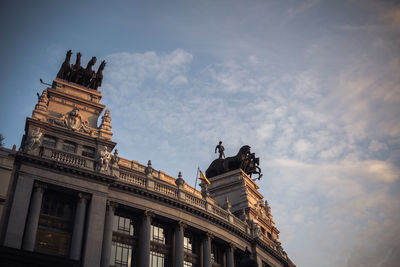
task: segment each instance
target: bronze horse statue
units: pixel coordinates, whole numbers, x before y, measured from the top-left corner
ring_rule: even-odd
[[[250,153],[250,146],[246,145],[241,147],[239,151],[236,155],[232,157],[228,157],[225,159],[217,159],[212,162],[209,167],[206,171],[206,176],[209,178],[234,170],[241,168],[245,173],[250,175],[255,174],[260,175],[255,179],[260,179],[262,175],[261,170],[259,166],[259,158],[256,158],[254,153]]]
[[[83,55],[79,52],[78,52],[76,57],[76,61],[75,64],[71,66],[71,73],[69,81],[73,82],[74,83],[79,83],[82,77],[81,57]]]
[[[71,49],[70,51],[69,49],[66,54],[66,57],[56,77],[64,80],[68,80],[69,77],[71,72],[70,60],[72,53]]]
[[[84,69],[83,73],[82,82],[81,84],[86,87],[89,87],[91,80],[95,77],[95,73],[92,69],[92,68],[95,64],[97,59],[96,57],[92,57],[92,58],[88,63],[86,69]]]
[[[97,90],[102,84],[103,77],[103,73],[102,73],[105,67],[106,63],[107,62],[103,60],[100,65],[96,74],[92,79],[90,83],[89,87],[95,90]]]

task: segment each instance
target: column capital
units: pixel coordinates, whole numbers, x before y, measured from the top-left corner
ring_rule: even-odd
[[[110,210],[110,207],[114,212],[115,210],[118,206],[118,203],[113,201],[107,200],[107,206]]]
[[[87,201],[91,199],[91,196],[90,195],[85,193],[79,192],[77,195],[79,200],[85,200]]]
[[[205,234],[207,238],[213,239],[214,238],[214,234],[213,234],[210,232],[206,232]]]
[[[236,248],[236,245],[230,242],[229,244],[228,242],[228,247],[233,250],[237,249]]]
[[[187,223],[183,221],[178,221],[177,225],[179,226],[177,227],[180,227],[184,229],[187,227]]]
[[[37,180],[34,184],[34,188],[36,192],[36,190],[41,190],[42,194],[46,188],[47,190],[47,185],[41,182],[37,182]]]
[[[155,216],[154,212],[147,209],[144,211],[144,216],[152,218],[156,217]]]

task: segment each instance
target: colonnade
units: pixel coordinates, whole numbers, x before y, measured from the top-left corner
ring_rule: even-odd
[[[44,192],[46,188],[46,184],[35,183],[27,220],[22,248],[28,251],[34,251],[36,237],[39,221],[40,213]],[[85,225],[85,219],[88,205],[89,195],[79,192],[78,196],[75,216],[72,235],[70,253],[69,257],[74,260],[80,260],[81,256],[83,237]],[[150,262],[150,256],[151,224],[154,213],[146,210],[143,215],[140,222],[139,243],[137,256],[138,258],[138,266],[149,266]],[[110,259],[112,242],[114,215],[117,203],[109,201],[107,201],[104,223],[103,241],[101,251],[101,267],[108,267],[110,264]],[[174,228],[175,243],[174,241],[174,266],[183,266],[184,262],[184,233],[187,226],[185,222],[179,221]],[[203,267],[211,267],[211,243],[214,236],[210,233],[204,233],[202,241],[202,257]],[[234,267],[234,246],[229,244],[226,249],[226,267]]]

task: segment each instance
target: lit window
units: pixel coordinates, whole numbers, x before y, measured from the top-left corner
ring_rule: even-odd
[[[150,267],[164,267],[165,261],[165,254],[153,251],[151,251],[150,254]]]
[[[76,144],[72,142],[66,141],[64,141],[63,146],[63,150],[67,152],[71,152],[74,153],[76,150]]]
[[[112,245],[110,260],[110,266],[121,267],[127,267],[131,266],[132,254],[132,246],[130,245],[117,242],[113,242]]]
[[[192,253],[193,250],[192,249],[193,245],[192,247],[192,237],[189,237],[185,236],[184,239],[184,250],[188,252]]]
[[[184,267],[193,267],[194,266],[193,263],[185,261],[184,262]]]
[[[35,246],[35,251],[38,252],[55,255],[68,256],[72,234],[73,222],[73,216],[75,208],[75,203],[73,197],[57,192],[46,191],[44,194],[42,204],[39,221]]]
[[[163,244],[165,244],[165,236],[164,229],[160,227],[152,225],[151,226],[151,241],[154,241]]]
[[[133,222],[130,218],[115,214],[117,215],[114,216],[113,231],[118,232],[132,236],[134,235],[134,231]]]

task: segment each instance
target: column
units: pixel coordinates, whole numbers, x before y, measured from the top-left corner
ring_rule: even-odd
[[[214,236],[210,233],[206,233],[206,235],[204,239],[203,240],[203,267],[211,267],[211,241],[213,237]]]
[[[110,265],[110,258],[112,243],[113,223],[116,204],[107,200],[107,207],[105,219],[105,224],[104,228],[103,241],[101,259],[101,267],[106,267]]]
[[[139,241],[140,246],[139,249],[139,255],[138,262],[139,262],[138,266],[142,266],[144,267],[149,266],[150,262],[150,240],[151,220],[154,215],[151,211],[146,210],[142,219],[140,230]]]
[[[35,181],[34,186],[34,190],[31,202],[30,209],[25,230],[25,235],[23,245],[23,249],[29,251],[33,251],[34,249],[36,238],[37,231],[39,220],[41,207],[45,185]]]
[[[184,262],[184,231],[186,227],[186,223],[179,221],[175,231],[175,266],[183,266]]]
[[[90,196],[82,193],[78,193],[78,200],[75,217],[74,223],[74,227],[72,236],[71,247],[70,258],[74,260],[80,260],[82,245],[84,226],[86,211],[87,202]]]
[[[105,218],[107,202],[107,198],[102,195],[93,194],[91,198],[90,205],[88,205],[87,228],[85,232],[86,239],[84,245],[84,253],[82,261],[83,261],[83,267],[99,267],[101,264],[101,256],[103,239]]]
[[[231,243],[230,242],[227,248],[226,255],[226,257],[227,267],[234,267],[234,254],[235,246]]]

